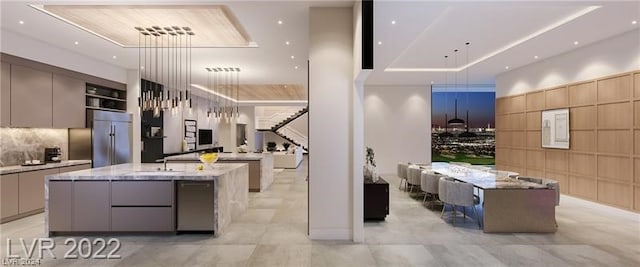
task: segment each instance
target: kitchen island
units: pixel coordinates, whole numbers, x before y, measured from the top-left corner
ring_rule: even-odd
[[[218,153],[218,163],[247,163],[249,166],[249,192],[261,192],[268,188],[273,183],[274,177],[273,169],[274,167],[274,155],[268,151],[264,153]],[[199,157],[200,153],[190,153],[186,154],[171,156],[163,158],[168,162],[181,162],[200,163]]]
[[[180,213],[200,205],[212,206],[211,217],[197,219],[211,222],[208,228],[201,230],[213,231],[215,236],[219,236],[230,223],[248,208],[248,164],[214,164],[204,170],[196,170],[199,164],[191,163],[169,163],[165,171],[163,164],[123,164],[46,176],[45,191],[45,231],[48,236],[81,233],[130,232],[165,232],[174,233],[179,230],[181,223]],[[209,198],[213,203],[197,202],[180,203],[179,187],[195,186],[199,183],[209,184],[213,196]]]

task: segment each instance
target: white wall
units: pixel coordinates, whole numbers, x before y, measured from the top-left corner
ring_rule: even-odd
[[[429,86],[418,87],[404,86],[365,86],[364,118],[365,122],[365,145],[374,149],[377,166],[376,171],[381,174],[396,174],[396,165],[399,161],[425,163],[431,162],[431,92]]]
[[[309,138],[310,142],[309,161],[309,234],[312,239],[352,239],[353,221],[352,198],[353,194],[352,181],[352,166],[351,162],[352,146],[350,136],[352,100],[351,96],[354,89],[353,60],[353,8],[329,8],[311,7],[310,12],[309,82]]]
[[[25,58],[63,68],[122,83],[128,83],[128,74],[125,68],[103,62],[62,48],[56,47],[46,43],[21,34],[2,29],[0,50],[5,53]]]
[[[239,114],[238,123],[246,124],[246,128],[247,146],[250,151],[255,151],[259,149],[255,147],[255,107],[251,106],[240,106],[239,109]],[[236,144],[239,146],[240,144]]]
[[[308,136],[308,113],[307,113],[305,114],[304,114],[292,121],[288,124],[287,125],[300,133],[306,136]]]
[[[573,82],[582,81],[624,72],[640,69],[640,31],[634,30],[611,38],[550,58],[498,75],[496,79],[496,97],[500,97],[525,93],[531,91],[552,87]]]
[[[221,137],[218,128],[219,123],[212,115],[211,119],[207,117],[208,103],[207,99],[194,95],[193,94],[192,108],[183,108],[164,112],[163,123],[164,136],[165,136],[163,143],[163,153],[173,153],[182,151],[182,141],[184,137],[184,120],[189,119],[197,121],[197,129],[213,129],[213,143],[220,142]],[[204,146],[197,146],[198,149],[206,147]],[[224,150],[228,149],[226,146]]]

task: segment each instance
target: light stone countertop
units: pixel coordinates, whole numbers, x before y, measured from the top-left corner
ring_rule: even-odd
[[[27,166],[15,165],[3,167],[0,167],[0,173],[1,175],[17,173],[30,171],[34,171],[55,168],[66,167],[87,164],[91,164],[91,160],[68,160],[66,161],[62,161],[58,163],[48,163],[44,165]]]
[[[46,176],[46,180],[107,180],[111,181],[116,180],[202,180],[200,181],[212,180],[233,170],[246,165],[246,163],[220,164],[205,165],[204,170],[197,170],[197,166],[202,164],[192,163],[168,163],[166,168],[172,171],[159,171],[158,168],[163,168],[163,164],[151,163],[144,163],[142,164],[122,164],[71,172],[55,175],[50,175]]]
[[[271,154],[269,153],[218,153],[218,160],[261,160],[264,158],[264,154]],[[165,157],[164,159],[170,162],[173,161],[199,161],[199,157],[200,153],[195,152],[193,153],[180,155]]]

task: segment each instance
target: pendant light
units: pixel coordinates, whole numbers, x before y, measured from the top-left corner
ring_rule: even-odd
[[[237,67],[207,67],[206,69],[210,75],[213,74],[211,79],[213,84],[208,86],[209,92],[213,99],[213,109],[210,111],[217,120],[225,120],[228,122],[233,118],[239,117],[239,103],[238,105],[240,82],[240,75],[241,69]]]
[[[456,72],[454,77],[454,87],[455,85],[454,90],[456,90],[456,95],[454,107],[454,118],[448,121],[448,125],[453,126],[459,126],[464,125],[464,120],[458,118],[457,115],[457,109],[458,95],[457,91],[455,87],[457,87],[457,72]],[[457,55],[458,49],[455,49],[454,52],[455,60],[454,65],[457,66]]]
[[[195,35],[190,27],[169,26],[163,27],[157,26],[143,27],[135,27],[139,34],[138,50],[139,56],[138,65],[141,81],[141,88],[138,100],[138,104],[140,112],[151,111],[154,117],[159,117],[161,111],[170,109],[174,114],[177,108],[184,107],[192,108],[193,104],[191,93],[192,71],[192,39]]]

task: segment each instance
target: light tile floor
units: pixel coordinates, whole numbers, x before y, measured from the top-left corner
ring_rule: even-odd
[[[65,237],[56,237],[56,260],[45,255],[42,266],[332,266],[566,266],[640,266],[640,215],[565,196],[557,210],[558,232],[554,234],[483,234],[472,219],[454,226],[440,219],[440,210],[428,210],[422,205],[420,196],[411,197],[398,189],[398,177],[385,176],[390,183],[390,214],[384,222],[365,222],[365,242],[360,244],[344,241],[312,241],[307,238],[307,187],[306,160],[298,170],[287,170],[277,173],[274,183],[266,192],[250,194],[249,210],[231,225],[225,234],[217,238],[204,234],[149,236],[118,236],[122,243],[119,260],[66,260],[60,259],[68,247],[63,245]],[[20,253],[22,248],[15,242],[21,237],[28,241],[32,238],[43,236],[44,218],[41,213],[30,217],[0,225],[0,256],[6,256],[6,238],[12,238],[12,252]]]

